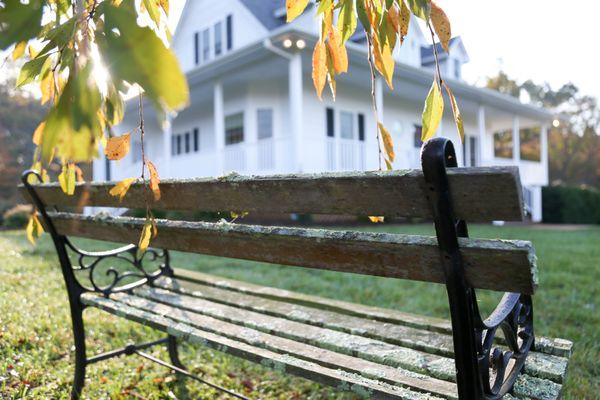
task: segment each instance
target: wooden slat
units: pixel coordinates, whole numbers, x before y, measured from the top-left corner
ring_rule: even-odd
[[[102,309],[108,312],[165,332],[188,342],[201,344],[260,364],[278,371],[292,374],[346,391],[351,391],[363,398],[419,400],[439,399],[440,397],[381,382],[353,373],[325,367],[316,363],[300,359],[287,354],[282,354],[236,340],[182,323],[158,314],[129,306],[123,303],[89,294],[84,294],[81,298],[84,304]],[[250,340],[252,332],[248,330]]]
[[[447,381],[453,378],[453,360],[442,357],[419,357],[419,353],[396,346],[388,346],[384,343],[375,341],[370,344],[359,336],[351,335],[338,335],[325,329],[310,327],[299,329],[302,324],[289,323],[285,320],[273,318],[263,318],[247,311],[245,320],[243,311],[225,307],[221,309],[213,303],[206,303],[194,301],[188,302],[184,297],[178,296],[183,301],[176,304],[156,302],[146,298],[128,295],[117,295],[113,298],[122,304],[116,306],[119,311],[126,307],[130,307],[161,316],[165,316],[174,321],[171,326],[178,323],[217,334],[226,338],[278,353],[284,354],[318,364],[324,367],[362,374],[368,378],[380,380],[387,384],[407,386],[414,389],[418,388],[446,398],[456,397],[454,384],[411,371],[431,367],[435,371],[440,372]],[[514,392],[518,397],[538,399],[555,398],[548,395],[560,392],[561,385],[552,381],[526,376],[515,385]],[[90,295],[83,303],[97,306],[97,302],[106,300]],[[407,370],[395,363],[402,357],[411,368]],[[313,337],[313,342],[303,343],[307,337]],[[445,369],[452,368],[452,377]],[[374,350],[378,354],[371,354]]]
[[[323,310],[333,311],[339,314],[361,317],[365,319],[391,323],[451,335],[452,331],[451,323],[445,319],[403,312],[398,310],[375,307],[332,299],[271,287],[263,286],[195,271],[177,268],[175,274],[176,280],[184,286],[193,290],[197,285],[212,286],[230,291],[251,295],[257,297],[279,301],[294,305],[302,305]],[[568,358],[572,355],[573,341],[557,338],[536,337],[536,351],[550,355]]]
[[[406,171],[334,173],[303,175],[285,175],[261,177],[247,177],[232,175],[214,179],[166,180],[161,182],[161,200],[151,205],[154,209],[206,211],[246,211],[252,213],[300,213],[370,215],[431,218],[433,213],[425,196],[427,191],[422,172],[418,170],[404,170]],[[517,167],[500,167],[455,168],[449,170],[449,179],[455,214],[458,218],[473,222],[485,222],[493,220],[523,220],[523,209],[521,187]],[[101,183],[78,184],[73,196],[66,196],[57,184],[34,185],[44,204],[50,206],[91,206],[145,208],[145,190],[141,184],[133,184],[122,201],[108,193],[114,183]]]
[[[406,326],[402,324],[396,324],[342,314],[331,311],[280,301],[272,300],[206,285],[194,284],[187,289],[178,280],[169,278],[162,278],[155,282],[157,286],[175,293],[199,298],[231,306],[311,325],[330,329],[374,339],[409,348],[447,357],[453,357],[453,346],[451,332],[445,334]],[[530,353],[525,368],[525,372],[531,375],[548,379],[558,383],[562,383],[566,375],[568,359],[543,352],[538,351]]]
[[[436,239],[432,237],[394,234],[277,227],[269,227],[235,224],[157,220],[159,234],[153,241],[153,246],[211,255],[346,272],[440,283],[444,282]],[[533,293],[537,284],[534,250],[530,242],[518,241],[474,239],[459,239],[465,266],[466,278],[473,287],[501,291]],[[144,219],[123,217],[91,217],[66,213],[49,213],[59,233],[66,235],[128,243],[137,243]]]

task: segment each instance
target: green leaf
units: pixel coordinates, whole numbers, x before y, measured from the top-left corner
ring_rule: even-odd
[[[317,11],[317,15],[324,13],[327,10],[331,9],[333,5],[333,0],[321,0],[319,3],[319,5]]]
[[[357,20],[356,15],[354,11],[354,0],[341,0],[339,4],[340,4],[340,10],[337,24],[338,28],[341,33],[343,44],[354,34],[357,26]]]
[[[168,111],[177,110],[187,105],[189,101],[189,94],[186,79],[175,56],[156,35],[150,28],[138,26],[135,9],[130,6],[134,2],[124,2],[118,7],[106,3],[104,28],[103,32],[97,32],[97,41],[104,61],[110,71],[112,78],[138,84],[144,89],[147,95],[159,108]]]
[[[41,74],[45,63],[49,61],[48,54],[44,56],[38,57],[25,63],[21,69],[18,77],[16,82],[16,86],[19,87],[30,83],[34,81],[37,76]]]
[[[357,0],[357,12],[358,18],[366,32],[370,32],[371,25],[366,10],[364,1],[359,0],[358,2]]]
[[[2,9],[0,7],[0,49],[4,50],[17,42],[26,41],[35,37],[42,30],[41,22],[43,9],[41,0],[30,0],[28,4],[24,4],[19,0],[4,0]]]
[[[430,0],[408,0],[408,4],[410,9],[414,15],[422,19],[427,22],[429,19],[431,11],[431,4]]]
[[[443,115],[444,105],[443,97],[437,80],[434,80],[425,102],[425,106],[422,117],[422,135],[421,140],[424,142],[433,137],[434,137],[438,128]]]

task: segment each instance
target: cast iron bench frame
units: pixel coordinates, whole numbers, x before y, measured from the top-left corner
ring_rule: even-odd
[[[452,204],[447,169],[457,167],[456,158],[452,143],[445,138],[436,138],[425,143],[422,152],[422,170],[428,191],[427,197],[432,207],[441,263],[443,267],[450,308],[459,399],[498,399],[509,393],[523,367],[526,358],[534,343],[532,300],[530,294],[506,293],[492,314],[486,319],[482,318],[478,309],[475,291],[467,281],[458,238],[468,237],[467,222],[455,218]],[[173,277],[168,250],[149,249],[140,259],[136,254],[137,246],[129,245],[110,251],[90,252],[79,249],[64,235],[58,233],[53,218],[48,212],[34,185],[29,183],[32,174],[40,178],[36,171],[25,171],[22,177],[23,187],[42,218],[43,224],[53,239],[59,259],[69,298],[75,346],[75,370],[72,398],[79,398],[84,384],[86,366],[103,360],[122,355],[137,354],[168,367],[177,372],[201,381],[240,399],[244,396],[217,386],[187,372],[178,357],[177,338],[169,333],[166,338],[146,343],[132,345],[90,357],[86,356],[85,333],[82,313],[87,306],[81,300],[82,294],[89,292],[99,293],[107,298],[116,293],[127,292],[144,285],[151,286],[159,277]],[[94,283],[94,269],[103,259],[118,258],[130,262],[134,270],[122,274],[114,270],[110,272],[113,276],[112,284],[102,286]],[[169,364],[143,352],[145,348],[165,343],[171,360]],[[77,279],[74,271],[79,269],[88,270],[92,287],[84,287]],[[497,330],[503,331],[507,351],[494,346]],[[142,263],[159,263],[158,268],[152,273],[148,273]],[[136,282],[124,286],[119,284],[124,278],[139,277]],[[77,255],[79,265],[73,265],[68,252]],[[498,372],[495,377],[490,375],[490,368]]]

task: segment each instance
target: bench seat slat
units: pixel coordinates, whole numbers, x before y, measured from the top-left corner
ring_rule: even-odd
[[[155,282],[157,287],[165,289],[171,292],[194,297],[230,306],[306,324],[316,326],[383,341],[388,343],[447,357],[453,357],[453,349],[451,332],[446,334],[424,330],[400,324],[384,322],[334,312],[286,302],[267,299],[237,292],[199,284],[192,284],[169,278],[162,278]],[[567,367],[567,359],[540,351],[531,352],[525,366],[525,372],[535,376],[545,378],[561,384],[565,378]]]
[[[427,190],[422,172],[418,169],[386,172],[362,172],[267,176],[245,176],[231,175],[219,178],[184,180],[163,180],[160,185],[162,197],[159,201],[152,204],[153,209],[205,211],[244,211],[252,213],[301,213],[363,215],[380,215],[421,218],[432,218],[432,211],[426,197]],[[496,167],[454,168],[448,169],[448,174],[455,214],[458,218],[473,222],[488,222],[494,220],[519,221],[523,219],[523,209],[521,187],[517,168],[512,166]],[[139,183],[133,184],[122,201],[108,193],[116,182],[77,184],[74,196],[66,196],[57,184],[43,184],[33,186],[46,206],[90,206],[138,208],[146,208],[144,186]]]
[[[289,354],[282,354],[238,340],[233,340],[223,336],[221,331],[216,334],[182,322],[177,321],[155,312],[133,307],[121,302],[91,294],[84,294],[81,301],[86,305],[96,307],[113,314],[168,333],[183,340],[204,345],[217,350],[252,361],[281,372],[289,373],[346,391],[352,391],[363,397],[369,397],[387,399],[433,400],[444,398],[427,393],[411,390],[409,388],[392,385],[339,369],[328,368],[316,363],[295,357]],[[419,382],[423,385],[417,374],[407,374],[405,380],[411,380],[415,385]],[[246,341],[251,342],[259,338],[247,337]],[[252,330],[246,329],[247,334],[252,335]],[[401,372],[397,371],[394,377],[400,376]],[[219,328],[223,328],[227,325],[221,323]],[[432,379],[423,377],[425,381]]]
[[[397,310],[377,307],[331,299],[272,287],[268,287],[237,280],[190,270],[178,268],[175,276],[181,286],[194,288],[198,285],[215,287],[229,291],[251,295],[255,297],[285,302],[294,305],[302,305],[323,310],[333,311],[339,314],[361,317],[366,319],[390,323],[453,335],[450,320],[408,313]],[[536,350],[546,354],[568,358],[572,355],[573,341],[557,338],[536,337]]]
[[[270,227],[236,224],[157,220],[159,234],[152,242],[153,246],[182,251],[280,264],[440,283],[444,282],[436,239],[432,237],[381,233],[374,233],[279,227]],[[530,242],[480,239],[460,239],[461,252],[466,266],[466,277],[470,284],[476,288],[532,294],[535,290],[537,281],[534,250]],[[137,243],[144,219],[123,217],[110,217],[100,218],[67,213],[48,213],[60,234],[127,243]]]
[[[453,379],[453,360],[445,357],[426,355],[398,346],[390,346],[383,342],[366,340],[356,335],[339,335],[326,329],[303,325],[280,318],[275,318],[196,299],[177,293],[171,296],[167,291],[156,289],[138,289],[135,295],[118,294],[113,296],[113,300],[119,302],[118,311],[128,307],[161,316],[166,316],[172,321],[172,326],[178,323],[222,336],[234,341],[315,363],[325,368],[341,369],[349,373],[361,373],[369,378],[379,380],[387,384],[421,388],[444,398],[452,398],[456,397]],[[561,385],[546,379],[536,378],[528,375],[515,386],[515,393],[519,398],[553,399],[560,393]],[[431,377],[433,371],[422,371],[426,374],[412,372],[423,367],[427,362],[444,375],[445,381]],[[84,303],[96,306],[106,300],[95,295],[85,295]],[[406,362],[411,363],[408,370],[396,364],[399,358],[404,358]],[[386,353],[388,357],[378,358],[368,354],[374,351],[381,355]],[[345,346],[354,350],[349,352],[344,350]]]

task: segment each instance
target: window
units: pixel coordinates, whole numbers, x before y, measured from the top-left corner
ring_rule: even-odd
[[[232,48],[233,41],[232,22],[232,16],[231,14],[227,16],[226,21],[226,42],[227,50],[231,50]]]
[[[520,158],[524,160],[533,161],[541,161],[541,153],[540,130],[539,126],[534,128],[526,128],[520,130]]]
[[[341,138],[348,139],[353,139],[354,135],[354,126],[353,121],[354,123],[354,118],[353,113],[341,111],[340,114],[340,134]]]
[[[421,147],[423,143],[421,139],[422,135],[422,126],[420,125],[415,124],[414,126],[415,128],[413,136],[414,136],[414,146],[415,148],[419,148]]]
[[[181,144],[181,135],[177,135],[176,138],[176,153],[177,155],[181,154],[182,147]]]
[[[334,129],[334,110],[331,108],[326,108],[326,133],[328,137],[333,137],[335,136]]]
[[[273,135],[273,113],[272,109],[257,109],[257,127],[258,139],[262,139],[271,138]]]
[[[461,65],[460,60],[456,59],[454,59],[454,74],[455,78],[460,79],[461,77]]]
[[[243,142],[244,138],[244,122],[243,113],[238,113],[225,117],[225,145],[231,145]]]
[[[222,51],[222,22],[219,22],[215,24],[214,29],[214,36],[215,56],[216,56],[220,55]]]
[[[199,34],[197,31],[194,35],[194,54],[195,64],[198,65],[199,63],[199,59],[200,55],[199,50]]]
[[[470,152],[469,156],[470,166],[473,167],[477,165],[477,160],[478,142],[477,138],[473,136],[470,136],[468,140],[469,140],[469,148]]]
[[[132,144],[132,150],[131,148],[133,162],[136,163],[142,160],[142,158],[141,141],[134,140]]]
[[[203,62],[209,61],[210,57],[210,33],[209,29],[205,29],[202,34],[202,44]]]
[[[358,137],[359,141],[365,141],[365,121],[364,114],[360,113],[359,113],[357,118],[358,122]]]
[[[176,135],[173,135],[171,138],[171,154],[172,156],[176,155]]]
[[[193,131],[193,150],[194,152],[198,152],[199,150],[199,130],[198,128],[194,128]]]
[[[190,133],[188,132],[186,132],[184,136],[185,146],[185,153],[189,153],[190,151]]]
[[[494,156],[498,158],[513,158],[513,149],[512,130],[504,130],[506,131],[494,132]]]

